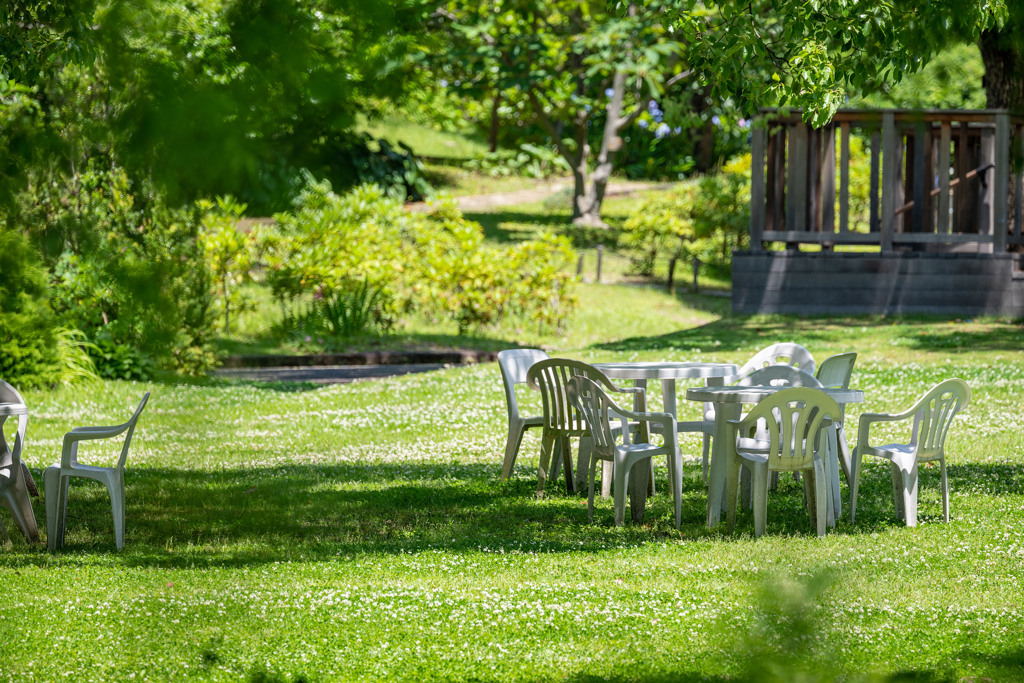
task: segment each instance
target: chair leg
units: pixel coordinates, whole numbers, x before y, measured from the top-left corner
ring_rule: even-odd
[[[726,511],[727,527],[730,532],[734,530],[737,511],[740,468],[740,463],[734,454],[727,463],[726,476]]]
[[[902,482],[903,505],[904,519],[908,527],[917,526],[918,491],[918,468],[916,462],[910,472],[904,472],[900,470]]]
[[[593,523],[594,511],[594,503],[595,481],[598,459],[592,458],[590,463],[589,470],[588,504],[588,523]]]
[[[847,441],[844,427],[839,424],[838,431],[838,444],[840,459],[847,485],[850,486],[852,479],[852,455]]]
[[[106,483],[111,503],[116,549],[119,550],[123,549],[124,543],[125,509],[125,496],[123,482],[123,478],[115,472]]]
[[[850,490],[850,518],[851,524],[855,522],[855,517],[860,474],[862,462],[862,456],[859,451],[854,450],[851,457],[849,486]]]
[[[767,498],[769,482],[769,471],[767,466],[756,466],[752,474],[752,499],[754,522],[754,533],[756,538],[764,535],[766,528],[767,506]]]
[[[39,542],[38,530],[26,483],[23,468],[17,467],[13,473],[13,480],[8,491],[10,495],[8,499],[10,511],[18,527],[28,542]]]
[[[614,483],[613,488],[614,510],[614,522],[615,526],[620,526],[624,524],[626,501],[631,467],[627,466],[625,461],[617,459],[614,464]]]
[[[949,512],[949,491],[946,465],[944,458],[940,458],[941,486],[941,491],[943,507],[943,513],[944,521],[948,523],[950,519]]]
[[[521,421],[514,424],[510,424],[505,450],[502,471],[502,479],[508,479],[514,467],[525,430],[525,426]]]
[[[549,464],[552,458],[552,453],[556,446],[557,439],[555,435],[545,430],[542,437],[542,442],[541,455],[538,470],[538,477],[537,496],[540,497],[544,496],[545,485],[548,474]]]
[[[60,525],[57,520],[61,510],[60,501],[61,493],[60,466],[51,466],[46,469],[43,476],[46,514],[47,540],[47,547],[49,551],[54,551],[62,545],[62,539],[58,539],[58,529]]]
[[[708,482],[709,472],[710,448],[711,440],[711,436],[705,433],[703,437],[702,464],[703,483],[706,486]]]
[[[614,463],[611,461],[606,460],[602,462],[602,473],[601,492],[602,498],[606,499],[610,497],[612,492],[612,487]]]
[[[673,496],[675,508],[675,526],[677,530],[681,527],[681,510],[682,488],[682,457],[681,453],[678,449],[672,458],[674,465],[672,475]]]
[[[895,508],[897,517],[905,520],[905,498],[903,494],[904,488],[904,481],[899,467],[894,463],[890,462],[891,477],[894,500]]]
[[[752,505],[751,484],[752,486],[751,478],[752,476],[749,467],[744,466],[740,468],[739,480],[740,496],[744,509],[751,509]]]
[[[830,485],[829,481],[825,476],[823,463],[816,459],[814,462],[814,467],[813,471],[809,471],[805,479],[813,479],[813,499],[815,503],[816,519],[816,530],[819,537],[825,536],[827,527],[827,504],[826,487]]]
[[[593,445],[593,439],[589,436],[582,436],[579,443],[573,490],[577,492],[582,491],[586,485],[587,476]]]
[[[564,471],[564,476],[566,487],[568,493],[575,493],[576,489],[571,452],[571,445],[569,437],[561,437],[560,442],[562,456],[561,461]]]

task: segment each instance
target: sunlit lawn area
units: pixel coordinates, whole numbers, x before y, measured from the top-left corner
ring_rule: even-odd
[[[0,555],[6,598],[0,607],[6,642],[0,677],[9,680],[318,680],[789,680],[802,668],[826,679],[861,680],[918,671],[916,680],[1010,680],[1023,664],[1024,426],[1020,413],[1024,339],[1021,326],[997,321],[729,318],[721,298],[686,296],[678,302],[659,292],[633,286],[584,287],[581,312],[563,337],[546,339],[554,352],[582,359],[698,359],[741,362],[767,343],[787,339],[805,344],[819,360],[838,351],[860,352],[853,382],[868,398],[847,410],[850,425],[861,412],[903,408],[943,377],[960,376],[972,384],[974,399],[948,438],[953,521],[942,524],[937,468],[923,471],[920,527],[908,530],[895,519],[887,468],[866,462],[855,526],[845,519],[823,539],[814,537],[798,484],[788,481],[770,497],[768,535],[754,541],[750,512],[741,513],[736,533],[706,529],[697,437],[683,437],[686,464],[682,530],[673,529],[669,500],[661,493],[649,501],[645,523],[613,528],[611,501],[599,501],[594,525],[588,524],[585,499],[557,490],[540,502],[534,496],[539,439],[528,434],[512,481],[499,481],[506,415],[495,363],[351,385],[145,385],[111,381],[96,387],[26,395],[32,413],[25,456],[37,477],[59,454],[62,433],[73,425],[121,422],[144,389],[154,391],[129,459],[126,548],[115,553],[108,500],[100,487],[72,484],[66,550],[56,555],[26,544],[3,513],[14,544]],[[44,527],[44,505],[35,502],[37,521]],[[663,464],[656,485],[668,488]]]

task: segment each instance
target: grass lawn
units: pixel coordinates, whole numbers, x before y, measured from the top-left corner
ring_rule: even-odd
[[[853,383],[867,394],[865,403],[847,407],[850,426],[861,412],[903,408],[943,377],[962,376],[974,389],[971,405],[955,424],[948,440],[952,522],[942,524],[937,468],[922,470],[920,527],[907,529],[895,520],[887,468],[865,462],[856,525],[845,519],[820,540],[802,509],[801,488],[789,480],[769,499],[768,535],[754,541],[750,512],[740,513],[737,532],[705,528],[698,439],[687,436],[682,529],[674,529],[670,501],[661,493],[649,501],[645,523],[613,528],[611,501],[599,501],[594,524],[587,524],[586,500],[557,490],[540,502],[533,497],[539,440],[528,433],[513,479],[499,481],[506,420],[499,373],[495,363],[340,386],[226,384],[172,385],[106,382],[98,386],[25,394],[32,413],[24,456],[36,475],[59,455],[62,433],[74,425],[120,423],[145,389],[154,391],[128,460],[126,548],[115,553],[109,502],[101,487],[72,483],[65,551],[52,555],[16,536],[8,513],[0,513],[14,542],[0,557],[6,599],[0,605],[5,642],[0,680],[209,680],[298,681],[371,680],[497,681],[698,680],[1014,680],[1024,665],[1024,422],[1021,416],[1024,336],[1021,326],[997,321],[733,318],[720,298],[688,295],[677,300],[650,288],[594,284],[584,288],[582,313],[563,337],[543,340],[564,355],[584,359],[698,359],[741,362],[769,342],[794,339],[822,358],[844,350],[860,352]],[[35,501],[37,521],[44,527],[44,505]],[[668,489],[663,464],[656,485]]]

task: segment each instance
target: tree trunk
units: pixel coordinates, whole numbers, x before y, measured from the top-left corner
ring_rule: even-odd
[[[493,153],[497,151],[498,143],[498,135],[500,128],[500,119],[499,112],[501,100],[501,92],[496,88],[492,100],[490,118],[490,124],[488,138],[489,151]]]
[[[979,46],[985,69],[983,81],[985,88],[988,108],[997,109],[1012,109],[1015,113],[1024,112],[1024,54],[1015,35],[1017,31],[1024,30],[1024,18],[1011,17],[1006,26],[1001,31],[993,30],[983,31],[979,41]]]
[[[573,224],[591,227],[608,227],[600,217],[604,197],[614,166],[614,155],[621,149],[623,144],[619,131],[623,124],[622,110],[625,85],[625,75],[619,71],[613,78],[613,93],[607,107],[607,114],[596,166],[589,183],[584,182],[582,197],[577,184]]]

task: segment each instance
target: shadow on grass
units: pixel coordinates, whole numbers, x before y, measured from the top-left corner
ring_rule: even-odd
[[[136,468],[127,474],[126,550],[117,556],[118,563],[142,566],[241,565],[293,560],[326,560],[343,556],[386,554],[434,548],[458,552],[483,548],[533,552],[598,552],[609,548],[712,537],[725,533],[725,527],[705,528],[706,492],[695,467],[684,474],[682,527],[675,531],[664,466],[657,468],[659,493],[648,501],[645,523],[613,527],[611,500],[598,502],[594,524],[588,524],[586,497],[565,494],[563,483],[544,500],[535,499],[535,480],[523,468],[508,482],[499,481],[495,466],[428,464],[330,464],[208,471]],[[74,481],[70,492],[65,549],[54,561],[65,562],[113,551],[111,512],[105,489],[94,484]],[[864,467],[857,523],[852,527],[845,516],[834,533],[866,534],[900,526],[893,509],[887,469]],[[768,535],[812,535],[813,527],[804,508],[802,485],[786,478],[769,500]],[[984,482],[989,495],[1024,494],[1024,465],[960,465],[949,468],[952,489],[965,490],[971,482]],[[937,501],[938,469],[923,469],[921,520],[941,519],[941,504]],[[0,558],[3,564],[38,563],[43,548],[16,541],[13,550]],[[740,511],[736,534],[752,532],[751,512]],[[45,512],[38,498],[35,503],[37,519],[45,527]]]
[[[508,210],[501,210],[494,212],[465,212],[464,217],[481,225],[486,239],[502,243],[520,242],[535,239],[541,231],[563,232],[571,226],[568,216],[560,213],[527,212]]]
[[[950,319],[937,317],[895,319],[866,316],[862,317],[842,317],[748,316],[730,315],[719,320],[703,325],[653,337],[634,337],[596,345],[598,349],[621,352],[667,349],[702,351],[710,350],[733,351],[756,349],[781,340],[792,341],[808,347],[833,344],[836,338],[835,328],[848,327],[868,328],[878,331],[893,328],[893,332],[905,338],[911,347],[927,351],[1020,351],[1024,342],[1024,326],[993,326],[981,331],[968,331],[954,325],[947,325]],[[682,293],[679,298],[691,307],[724,315],[728,313],[728,300]],[[933,329],[942,324],[941,330]]]

